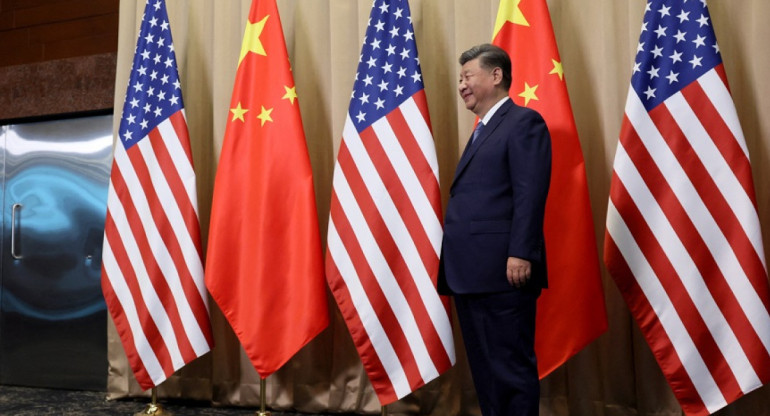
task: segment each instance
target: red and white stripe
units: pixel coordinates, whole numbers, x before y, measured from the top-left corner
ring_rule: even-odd
[[[746,145],[721,64],[647,113],[639,96],[630,88],[619,144],[615,159],[608,212],[605,257],[608,266],[685,410],[692,414],[711,413],[770,380],[770,301],[763,247]]]
[[[183,109],[162,122],[144,138],[127,151],[121,143],[116,144],[108,198],[108,206],[103,253],[103,290],[118,331],[122,334],[129,334],[133,342],[126,347],[127,356],[141,386],[145,389],[159,384],[180,367],[211,350],[212,340],[201,256],[196,187],[185,115]]]
[[[435,291],[442,234],[438,169],[433,140],[429,125],[424,92],[421,90],[396,109],[359,134],[349,116],[346,121],[333,179],[333,188],[328,235],[327,278],[372,382],[383,404],[400,398],[433,379],[453,365],[455,358],[451,326],[447,306]]]

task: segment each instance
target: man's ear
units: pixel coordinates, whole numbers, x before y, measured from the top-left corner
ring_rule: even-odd
[[[497,67],[493,69],[492,73],[494,80],[494,85],[498,85],[502,83],[503,79],[502,69],[499,67]]]

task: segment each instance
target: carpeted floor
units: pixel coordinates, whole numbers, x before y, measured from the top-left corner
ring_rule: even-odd
[[[59,390],[6,386],[0,385],[0,416],[78,416],[113,415],[130,416],[145,411],[150,399],[106,400],[106,392]],[[211,407],[209,403],[169,401],[164,400],[160,402],[165,411],[176,416],[252,416],[256,414],[257,408],[237,407]],[[309,416],[299,413],[281,412],[271,411],[272,416]],[[338,414],[334,416],[346,416]]]

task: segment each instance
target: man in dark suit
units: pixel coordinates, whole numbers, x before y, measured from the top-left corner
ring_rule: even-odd
[[[550,136],[543,118],[536,111],[514,104],[508,96],[511,80],[511,61],[505,51],[493,45],[483,43],[462,53],[459,92],[467,108],[479,117],[479,122],[457,166],[446,213],[439,285],[442,292],[453,296],[479,401],[483,416],[537,415],[539,406],[539,383],[534,346],[536,301],[547,281],[543,226],[545,203],[550,180],[551,156]]]

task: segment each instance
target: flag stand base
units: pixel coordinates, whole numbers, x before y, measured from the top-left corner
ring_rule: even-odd
[[[255,413],[255,416],[271,416],[271,414],[268,410],[267,412],[265,407],[266,385],[266,381],[264,377],[260,377],[260,410]]]
[[[157,403],[157,391],[154,386],[151,391],[151,403],[142,411],[134,414],[134,416],[143,416],[147,415],[156,416],[172,416],[173,414],[165,410],[161,405]]]

